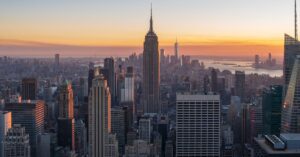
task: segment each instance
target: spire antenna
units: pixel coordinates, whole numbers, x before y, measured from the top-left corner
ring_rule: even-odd
[[[297,27],[297,0],[295,0],[295,40],[299,41],[298,40],[298,36]]]
[[[152,16],[152,1],[151,3],[151,18]]]
[[[150,30],[148,31],[153,32],[153,26],[152,13],[152,2],[151,4],[151,10],[150,23]]]

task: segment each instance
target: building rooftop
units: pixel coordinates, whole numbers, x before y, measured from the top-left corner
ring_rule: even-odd
[[[300,149],[293,149],[277,150],[273,149],[270,145],[267,144],[265,139],[263,138],[256,138],[254,139],[256,142],[260,147],[262,149],[268,154],[299,154],[300,156]]]
[[[265,139],[271,143],[273,145],[274,149],[284,149],[285,147],[285,143],[279,138],[275,135],[265,135]]]
[[[283,133],[279,135],[281,136],[280,137],[284,139],[284,140],[293,141],[300,141],[300,134],[292,133]]]
[[[196,100],[194,101],[201,100],[219,100],[220,98],[220,96],[218,95],[201,95],[185,94],[177,94],[176,99],[178,101],[191,101]]]

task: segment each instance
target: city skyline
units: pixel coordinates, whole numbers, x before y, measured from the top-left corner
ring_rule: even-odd
[[[284,1],[280,0],[254,0],[250,1],[232,0],[223,1],[193,0],[180,1],[168,0],[126,0],[111,0],[107,2],[73,0],[72,3],[65,0],[33,3],[33,0],[22,2],[4,2],[0,9],[0,19],[4,23],[0,28],[0,157],[162,157],[300,157],[300,43],[298,39],[297,12],[297,0]]]
[[[71,3],[64,1],[49,3],[28,1],[24,2],[5,2],[0,7],[3,13],[0,17],[3,19],[3,25],[0,26],[0,32],[2,36],[0,39],[0,54],[5,55],[20,56],[50,56],[55,53],[59,52],[64,56],[82,56],[95,55],[104,56],[108,54],[116,56],[125,56],[133,52],[142,53],[142,47],[143,35],[147,26],[145,23],[149,15],[150,3],[153,2],[153,17],[155,21],[154,26],[160,39],[160,48],[165,48],[167,54],[172,54],[174,50],[172,46],[178,37],[181,54],[194,55],[203,55],[220,56],[224,55],[241,56],[250,56],[256,53],[262,55],[272,52],[274,56],[281,57],[283,54],[283,45],[284,33],[293,34],[293,5],[280,0],[273,1],[269,0],[262,2],[257,0],[249,2],[241,2],[236,0],[214,3],[216,2],[189,0],[188,3],[180,1],[169,1],[171,0],[159,1],[155,0],[149,1],[134,1],[130,0],[125,2],[116,0],[105,3],[93,1],[89,3],[83,3],[79,1],[75,1]],[[279,9],[282,14],[276,14]],[[234,16],[237,14],[241,16]]]

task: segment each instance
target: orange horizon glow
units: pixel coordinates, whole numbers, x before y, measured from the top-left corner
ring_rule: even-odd
[[[283,54],[283,38],[279,43],[278,40],[269,40],[265,39],[249,40],[236,40],[232,39],[228,40],[214,40],[216,39],[197,41],[190,41],[184,42],[181,38],[179,41],[179,46],[180,54],[189,55],[221,56],[240,56],[253,57],[256,53],[262,57],[266,57],[268,53],[272,53],[273,57],[282,58]],[[2,46],[3,47],[10,51],[15,53],[10,54],[22,55],[26,52],[34,51],[35,49],[39,49],[35,52],[31,54],[35,55],[44,54],[48,55],[54,53],[54,51],[58,51],[63,54],[70,55],[79,56],[83,54],[89,55],[94,54],[115,54],[116,56],[120,55],[124,56],[129,55],[134,52],[141,53],[143,48],[143,43],[123,44],[101,44],[97,45],[89,44],[75,44],[71,42],[67,43],[52,43],[32,41],[14,40],[9,40],[0,40],[0,51]],[[166,39],[161,41],[159,48],[164,48],[167,54],[173,54],[174,50],[173,41],[169,41]],[[268,40],[271,43],[267,43]]]
[[[103,36],[101,39],[93,39],[93,37],[83,38],[79,40],[75,38],[71,39],[65,38],[51,38],[47,37],[43,38],[25,37],[26,40],[22,39],[12,38],[0,39],[0,45],[6,45],[4,44],[13,45],[25,45],[44,44],[63,45],[86,46],[139,46],[143,45],[144,36],[142,35],[138,37],[131,37],[125,38],[127,37],[121,39],[117,37],[113,38],[113,37],[103,40]],[[191,46],[198,45],[267,45],[278,46],[283,45],[283,34],[281,38],[268,38],[246,37],[199,37],[195,36],[193,37],[185,36],[181,37],[177,37],[178,41],[181,45]],[[159,44],[167,46],[174,45],[175,39],[168,36],[158,36]]]

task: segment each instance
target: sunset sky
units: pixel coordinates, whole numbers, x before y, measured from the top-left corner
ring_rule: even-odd
[[[159,38],[160,48],[165,48],[168,53],[173,53],[172,46],[177,37],[180,44],[180,54],[224,56],[228,55],[243,56],[252,56],[257,53],[266,56],[270,51],[276,56],[282,56],[283,50],[283,37],[285,32],[293,36],[293,17],[294,11],[293,0],[170,0],[54,0],[22,0],[0,0],[0,55],[43,56],[59,53],[63,56],[116,55],[125,56],[133,52],[142,53],[144,37],[149,27],[150,5],[152,1],[153,8],[154,28]]]

